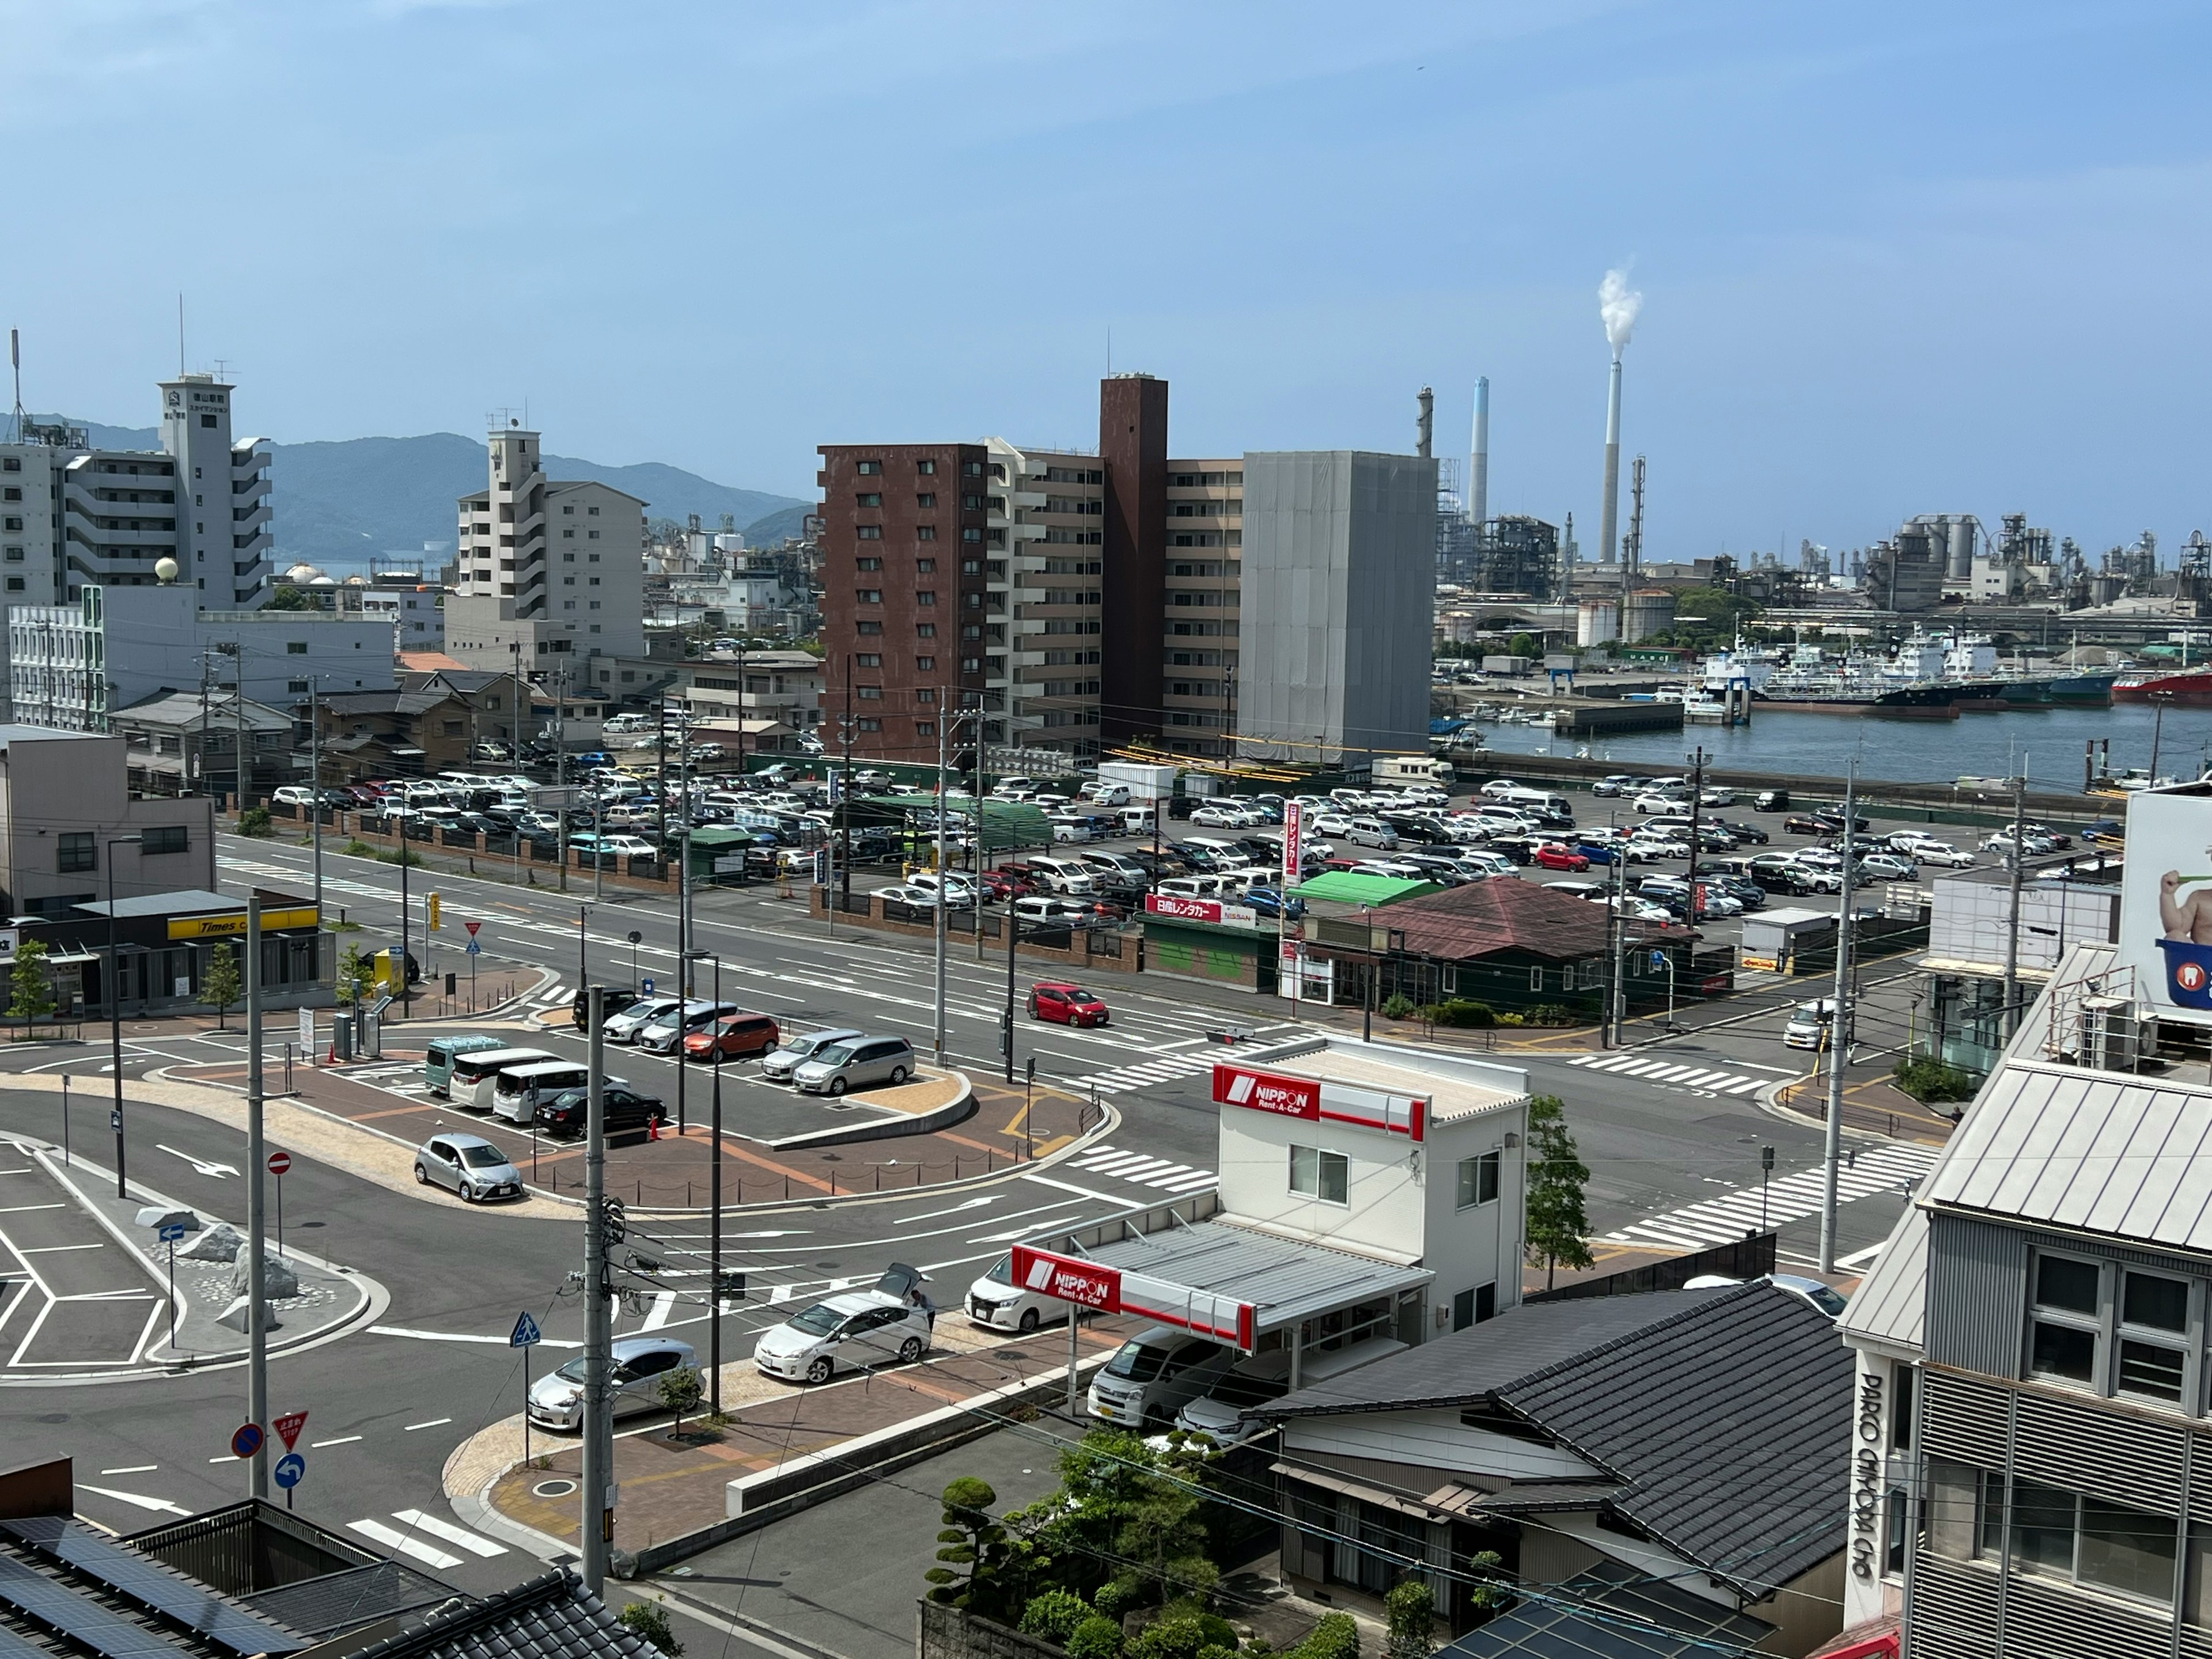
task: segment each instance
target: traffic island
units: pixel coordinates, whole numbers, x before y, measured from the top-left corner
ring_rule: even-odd
[[[647,1574],[1039,1411],[1065,1409],[1069,1360],[1067,1332],[1054,1329],[960,1353],[943,1354],[814,1387],[773,1382],[746,1361],[724,1366],[726,1415],[720,1423],[689,1419],[680,1437],[665,1424],[617,1434],[613,1475],[620,1493],[615,1523],[616,1562],[625,1577]],[[532,1456],[521,1460],[520,1418],[490,1427],[457,1450],[447,1466],[446,1492],[465,1520],[547,1558],[577,1549],[580,1536],[581,1449],[575,1437],[532,1430]],[[1085,1324],[1079,1335],[1079,1380],[1103,1361],[1127,1335],[1119,1319]],[[742,1388],[750,1402],[730,1407],[732,1387]]]

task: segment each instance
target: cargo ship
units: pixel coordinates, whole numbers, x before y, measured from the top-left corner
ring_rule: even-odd
[[[2175,706],[2198,708],[2212,707],[2212,666],[2169,672],[2127,675],[2116,679],[2110,690],[2114,703],[2169,702]]]

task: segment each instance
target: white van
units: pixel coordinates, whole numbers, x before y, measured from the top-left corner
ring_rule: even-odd
[[[1142,836],[1152,833],[1160,822],[1154,805],[1127,805],[1121,808],[1118,815],[1122,831],[1126,835]]]
[[[1103,783],[1094,781],[1085,785],[1079,793],[1079,799],[1103,807],[1123,807],[1129,805],[1132,798],[1130,790],[1126,784]]]
[[[494,1115],[526,1128],[534,1121],[537,1104],[550,1102],[558,1092],[589,1087],[588,1066],[574,1061],[549,1059],[505,1068],[495,1079],[491,1109]],[[626,1086],[620,1079],[609,1077],[608,1084]]]
[[[1540,789],[1516,785],[1493,798],[1508,805],[1528,808],[1540,812],[1572,814],[1572,805],[1565,797]]]
[[[1834,999],[1822,999],[1798,1005],[1785,1025],[1783,1038],[1788,1047],[1823,1050],[1826,1048],[1828,1032],[1834,1018],[1835,1006]]]
[[[1372,781],[1377,784],[1414,784],[1449,786],[1456,775],[1449,762],[1434,757],[1390,756],[1375,759],[1371,769]]]
[[[448,1085],[448,1097],[456,1105],[476,1111],[489,1111],[494,1106],[497,1079],[507,1069],[555,1060],[559,1057],[547,1051],[525,1048],[478,1050],[455,1057]]]
[[[1031,869],[1042,878],[1053,892],[1067,895],[1087,896],[1097,891],[1092,871],[1080,859],[1055,856],[1036,856],[1028,860]]]
[[[1214,858],[1218,867],[1217,872],[1249,869],[1256,862],[1237,842],[1225,837],[1207,836],[1186,836],[1180,845],[1200,848]]]
[[[1092,1416],[1133,1428],[1164,1425],[1186,1402],[1215,1387],[1239,1357],[1236,1349],[1182,1330],[1157,1326],[1144,1329],[1127,1341],[1094,1376],[1086,1401]]]

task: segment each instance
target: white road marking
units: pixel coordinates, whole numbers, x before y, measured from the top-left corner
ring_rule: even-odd
[[[83,1483],[76,1483],[78,1488],[150,1510],[182,1516],[191,1514],[190,1510],[167,1500],[117,1490],[103,1488]]]
[[[333,1446],[360,1442],[364,1437],[358,1435],[353,1435],[311,1443],[311,1449],[318,1449]]]
[[[347,1522],[347,1527],[386,1547],[414,1557],[437,1570],[447,1570],[462,1565],[461,1558],[448,1554],[373,1518]]]
[[[508,1552],[506,1547],[459,1527],[416,1510],[403,1510],[393,1513],[394,1518],[410,1526],[489,1559]]]
[[[132,1466],[112,1468],[103,1468],[99,1472],[104,1476],[122,1475],[153,1472],[158,1469],[159,1464],[155,1465]]]
[[[450,1416],[441,1418],[412,1425],[404,1425],[404,1431],[410,1432],[428,1428],[447,1425],[454,1421]]]
[[[652,1304],[637,1328],[641,1332],[649,1332],[659,1329],[666,1323],[674,1309],[678,1294],[672,1291],[661,1291],[654,1293]]]
[[[444,1333],[379,1325],[368,1327],[368,1334],[424,1340],[460,1342],[509,1346],[509,1337],[505,1334],[484,1334],[458,1333]],[[582,1347],[581,1342],[544,1339],[544,1346],[570,1349]]]

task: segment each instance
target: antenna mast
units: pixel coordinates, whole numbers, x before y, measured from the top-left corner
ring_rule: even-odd
[[[21,394],[21,369],[20,331],[11,326],[10,331],[10,353],[14,387],[14,399],[10,426],[9,442],[21,443],[26,418]]]

